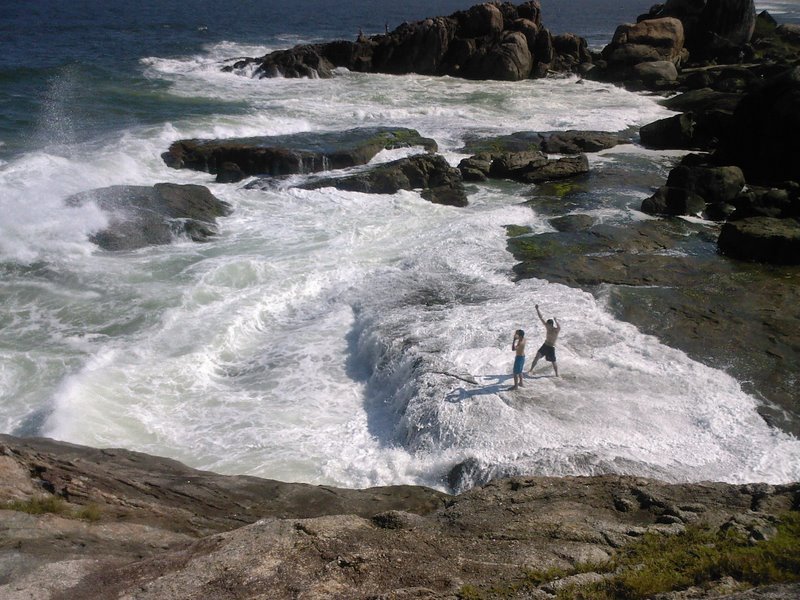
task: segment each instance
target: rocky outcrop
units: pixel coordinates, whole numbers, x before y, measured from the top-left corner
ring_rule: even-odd
[[[543,76],[550,70],[577,71],[592,60],[585,41],[570,35],[555,38],[542,26],[539,0],[533,0],[517,5],[508,2],[480,4],[446,17],[441,16],[411,23],[404,23],[393,31],[368,37],[360,33],[355,42],[341,40],[322,44],[304,45],[271,53],[263,57],[241,59],[224,69],[233,72],[244,72],[259,77],[331,77],[333,69],[340,67],[360,72],[399,74],[447,75],[471,79],[517,80]]]
[[[442,156],[429,154],[422,154],[379,165],[360,173],[341,177],[317,179],[301,186],[306,189],[317,189],[325,187],[333,187],[342,190],[375,194],[393,194],[400,190],[411,190],[420,189],[422,197],[434,203],[462,207],[468,204],[459,169],[452,168]]]
[[[481,153],[465,159],[460,162],[459,167],[465,180],[472,181],[482,181],[488,179],[508,179],[524,183],[538,183],[546,181],[569,178],[589,172],[588,158],[583,154],[555,159],[550,159],[539,150],[531,151],[487,153]]]
[[[204,186],[161,183],[151,187],[141,186],[115,186],[92,190],[69,197],[66,201],[68,205],[80,205],[93,201],[105,212],[109,214],[109,224],[105,229],[92,235],[90,239],[102,248],[108,250],[131,250],[150,245],[168,244],[180,235],[199,242],[206,241],[217,233],[216,218],[232,213],[230,205],[218,199]]]
[[[421,136],[414,130],[399,128],[360,128],[338,132],[214,140],[181,140],[174,142],[162,157],[166,164],[177,169],[186,168],[217,174],[220,182],[233,182],[244,176],[261,175],[278,176],[302,173],[312,173],[325,170],[345,168],[366,164],[381,150],[419,146],[433,153],[438,149],[435,141]]]
[[[504,596],[540,597],[571,584],[604,580],[603,565],[646,534],[667,540],[698,524],[758,544],[775,536],[783,515],[798,507],[799,485],[668,484],[636,477],[612,476],[555,478],[523,477],[497,481],[453,497],[422,487],[400,486],[360,490],[282,483],[250,477],[216,475],[191,469],[173,461],[121,450],[98,450],[46,440],[0,436],[0,500],[15,502],[0,512],[4,542],[0,548],[0,595],[11,600],[34,597],[42,600],[135,597],[141,600],[220,598],[226,599],[318,597],[323,598],[434,598],[479,597],[503,590]],[[37,515],[21,512],[34,499],[49,503],[52,512]],[[527,579],[530,572],[548,572],[578,573],[571,579],[556,575]],[[588,563],[596,564],[596,571],[577,568]],[[787,595],[798,589],[784,586]]]
[[[459,168],[465,181],[484,181],[488,179],[508,179],[524,183],[539,183],[552,180],[564,179],[587,173],[589,169],[588,160],[584,153],[598,151],[631,141],[631,137],[622,132],[613,132],[568,130],[557,132],[516,132],[508,135],[468,140],[462,151],[473,155],[460,161]],[[550,158],[546,154],[567,155],[560,158]]]

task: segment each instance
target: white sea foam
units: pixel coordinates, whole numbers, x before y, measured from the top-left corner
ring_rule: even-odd
[[[0,264],[19,264],[0,284],[10,324],[0,334],[1,347],[20,347],[0,374],[2,421],[9,431],[22,428],[33,410],[45,411],[46,425],[36,432],[94,446],[122,446],[177,458],[195,466],[219,471],[351,486],[418,482],[441,486],[452,465],[472,459],[478,478],[500,472],[566,473],[633,472],[677,480],[784,481],[798,478],[799,441],[771,430],[758,416],[755,403],[727,374],[705,367],[612,318],[600,302],[579,291],[534,279],[514,284],[503,225],[528,224],[535,233],[552,230],[548,222],[524,203],[523,188],[502,183],[470,189],[470,206],[464,209],[429,204],[412,191],[382,197],[327,189],[307,191],[279,185],[264,191],[214,183],[210,174],[170,170],[159,158],[173,140],[186,137],[233,137],[336,130],[375,125],[410,126],[437,140],[446,158],[456,161],[466,135],[554,129],[622,129],[671,114],[652,100],[610,86],[567,79],[510,83],[341,73],[331,80],[254,80],[218,71],[223,46],[214,46],[205,55],[179,60],[150,59],[144,67],[149,76],[167,81],[173,94],[246,105],[244,113],[180,118],[56,152],[41,151],[15,159],[0,169],[0,186],[10,192],[0,198]],[[231,216],[220,220],[220,236],[204,245],[187,242],[117,254],[97,251],[85,238],[106,223],[97,207],[67,208],[62,201],[75,192],[117,184],[147,185],[161,181],[204,184],[235,208]],[[532,378],[523,393],[508,394],[510,333],[520,326],[528,331],[531,356],[541,333],[531,307],[538,302],[565,324],[558,356],[564,378]],[[599,190],[592,214],[601,221],[640,219],[641,190]],[[670,157],[623,148],[591,158],[595,170],[635,163],[665,174]],[[381,152],[378,163],[416,150]]]

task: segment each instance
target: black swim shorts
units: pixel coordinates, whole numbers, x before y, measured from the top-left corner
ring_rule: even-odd
[[[556,362],[555,348],[545,343],[539,349],[537,353],[543,355],[548,362]]]

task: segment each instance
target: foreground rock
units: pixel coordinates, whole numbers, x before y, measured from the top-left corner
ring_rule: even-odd
[[[641,478],[620,476],[551,478],[533,477],[501,480],[449,499],[429,489],[404,486],[359,491],[274,482],[248,477],[224,477],[190,469],[176,462],[119,450],[96,450],[44,440],[0,436],[0,499],[21,501],[38,495],[62,499],[60,514],[33,515],[12,510],[0,510],[4,541],[0,548],[0,595],[8,600],[135,597],[140,599],[269,598],[456,598],[502,588],[515,597],[543,597],[544,590],[568,583],[547,578],[533,585],[527,573],[555,568],[566,569],[589,562],[599,565],[646,533],[669,538],[695,523],[737,532],[756,541],[771,537],[782,514],[798,507],[799,485],[667,484]],[[81,509],[93,506],[93,519],[79,518]],[[513,594],[514,586],[526,581],[528,587]],[[796,593],[798,587],[784,587],[784,594]]]
[[[424,154],[401,159],[377,166],[358,174],[334,178],[318,179],[302,186],[306,189],[318,189],[326,187],[333,187],[342,190],[375,194],[393,194],[400,190],[421,190],[422,197],[434,203],[462,207],[468,204],[466,193],[459,170],[450,166],[444,158],[438,155]]]
[[[218,199],[204,186],[161,183],[151,187],[141,186],[115,186],[88,191],[70,197],[65,201],[70,205],[80,205],[93,201],[105,212],[109,214],[109,224],[107,228],[93,235],[90,240],[106,250],[131,250],[150,245],[169,244],[178,236],[185,236],[200,243],[217,234],[216,217],[231,214],[231,206]]]
[[[404,23],[393,31],[369,37],[360,34],[355,42],[343,40],[320,44],[304,45],[271,53],[263,57],[238,60],[225,70],[261,77],[331,77],[333,69],[341,67],[354,71],[371,73],[441,75],[481,80],[488,79],[515,81],[532,77],[542,77],[550,70],[575,71],[584,68],[591,60],[586,41],[574,35],[553,36],[542,26],[540,0],[533,0],[516,5],[509,2],[479,4],[446,17],[441,16],[412,23]]]
[[[421,136],[415,130],[400,128],[375,128],[355,129],[337,132],[215,140],[181,140],[174,142],[162,157],[169,166],[179,169],[185,168],[217,174],[219,182],[236,182],[248,176],[259,175],[279,176],[345,168],[366,164],[381,150],[419,146],[432,153],[438,149],[435,141]]]

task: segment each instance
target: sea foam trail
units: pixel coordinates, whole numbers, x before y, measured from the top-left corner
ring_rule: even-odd
[[[652,100],[608,86],[565,79],[513,84],[342,73],[330,80],[252,80],[210,69],[205,56],[188,58],[194,69],[155,59],[145,66],[148,76],[167,82],[173,95],[235,104],[241,112],[181,118],[155,126],[138,127],[73,147],[69,153],[48,149],[2,165],[3,185],[14,193],[1,199],[9,245],[3,247],[4,278],[0,287],[11,327],[3,328],[2,417],[8,431],[27,431],[94,446],[121,446],[180,459],[193,466],[224,472],[357,487],[397,483],[422,483],[443,487],[453,466],[469,464],[467,479],[449,484],[475,483],[493,474],[519,472],[554,474],[628,472],[679,480],[785,481],[798,478],[798,441],[768,429],[755,411],[755,403],[727,374],[704,367],[613,319],[599,302],[583,292],[537,280],[513,283],[504,225],[529,225],[535,233],[551,230],[550,223],[525,204],[521,187],[500,183],[470,189],[470,207],[459,209],[429,204],[414,191],[385,196],[291,188],[292,179],[260,191],[215,183],[209,174],[167,169],[159,156],[174,139],[282,134],[377,125],[409,126],[437,140],[444,154],[455,163],[466,136],[557,129],[622,129],[671,114]],[[128,253],[104,253],[90,246],[85,236],[103,225],[105,217],[91,205],[59,217],[52,227],[24,210],[31,195],[57,213],[69,194],[111,184],[149,185],[162,181],[203,184],[234,207],[234,214],[220,221],[220,235],[208,244],[177,243]],[[559,351],[563,378],[536,377],[521,394],[507,394],[511,333],[520,326],[529,332],[532,353],[541,334],[532,309],[535,302],[565,324]],[[602,220],[639,219],[640,189],[596,190],[587,201]],[[664,172],[669,161],[658,155],[619,152],[592,158],[593,168]],[[36,178],[15,176],[33,167]]]

